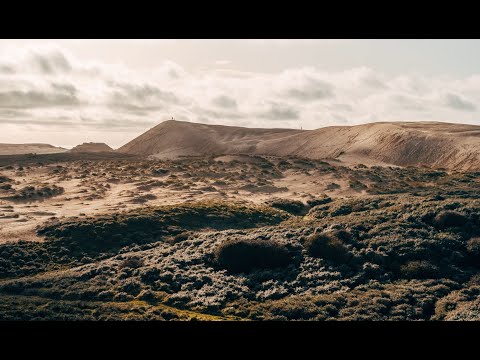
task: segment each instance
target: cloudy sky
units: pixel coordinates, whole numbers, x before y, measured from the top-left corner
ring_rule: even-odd
[[[195,122],[256,127],[285,127],[309,129],[335,125],[351,125],[377,121],[409,121],[428,120],[480,124],[480,40],[0,40],[0,142],[9,143],[41,142],[70,147],[86,141],[105,142],[114,147],[120,146],[162,121],[172,118]]]

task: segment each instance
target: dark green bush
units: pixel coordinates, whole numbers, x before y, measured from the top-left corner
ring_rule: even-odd
[[[229,240],[221,244],[215,251],[215,258],[218,264],[224,268],[234,273],[245,272],[249,272],[256,269],[274,268],[286,266],[290,264],[292,260],[292,256],[286,247],[276,242],[268,240],[250,239],[236,239]]]
[[[314,234],[307,238],[304,245],[310,255],[314,257],[319,257],[336,262],[343,262],[347,261],[349,257],[349,253],[347,248],[342,240],[339,235],[334,232],[323,232]],[[342,232],[342,236],[344,235]]]

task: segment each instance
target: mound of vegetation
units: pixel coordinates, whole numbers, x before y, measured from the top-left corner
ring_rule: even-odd
[[[348,236],[346,232],[324,232],[314,234],[307,238],[304,245],[310,255],[314,257],[319,257],[336,262],[346,262],[349,258],[349,253],[343,239]]]
[[[455,211],[442,211],[433,219],[434,225],[438,228],[443,229],[453,227],[458,227],[462,226],[466,224],[468,220],[465,215]]]
[[[439,274],[439,268],[431,263],[425,260],[419,261],[411,261],[404,264],[400,266],[400,272],[403,278],[412,279],[422,279],[437,278]]]
[[[293,257],[285,246],[273,241],[258,239],[235,239],[233,240],[227,240],[218,247],[215,252],[215,258],[219,265],[228,270],[234,273],[245,272],[249,272],[256,269],[276,268],[290,265]]]
[[[163,240],[166,236],[174,236],[188,230],[213,229],[242,229],[277,224],[287,219],[288,215],[267,207],[236,205],[225,203],[201,202],[154,207],[146,207],[115,214],[93,217],[88,217],[84,219],[74,218],[68,220],[51,222],[38,229],[37,233],[51,239],[58,239],[87,248],[119,248],[133,243],[142,244]]]
[[[25,200],[32,200],[52,197],[64,193],[64,188],[54,185],[51,186],[46,186],[37,188],[33,186],[27,186],[19,190],[16,190],[14,195],[9,196],[7,199],[20,201]]]
[[[280,198],[276,198],[270,200],[266,202],[265,203],[271,207],[286,211],[292,214],[297,215],[302,215],[306,213],[308,208],[303,202],[297,200],[293,200]]]
[[[474,237],[470,239],[469,239],[466,245],[466,248],[469,256],[473,265],[477,267],[480,267],[480,237]]]

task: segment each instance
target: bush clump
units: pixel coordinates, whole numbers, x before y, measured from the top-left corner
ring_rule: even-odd
[[[325,195],[324,197],[307,200],[307,205],[311,207],[312,208],[315,206],[319,205],[323,205],[332,202],[332,199],[328,196]]]
[[[141,258],[137,256],[132,256],[122,261],[122,262],[119,267],[122,269],[125,268],[133,268],[133,269],[142,267],[144,264],[144,260]]]
[[[441,211],[433,220],[434,226],[440,229],[444,229],[452,227],[457,227],[465,225],[468,220],[466,216],[458,212],[454,211]]]
[[[480,237],[473,237],[467,242],[467,246],[466,247],[468,252],[474,255],[480,256]]]
[[[233,273],[245,272],[249,272],[256,269],[262,269],[282,267],[290,264],[292,260],[292,256],[285,246],[274,241],[255,239],[236,239],[232,240],[227,240],[218,247],[215,252],[215,259],[219,265]]]
[[[406,263],[400,266],[400,273],[402,278],[413,279],[424,279],[437,278],[439,274],[439,268],[427,261],[424,260],[420,261],[411,261]]]
[[[307,207],[305,204],[300,201],[296,200],[283,199],[277,198],[266,202],[266,204],[274,208],[280,209],[292,214],[297,215],[302,215],[306,213]]]
[[[348,260],[349,256],[349,252],[347,248],[342,239],[344,234],[342,233],[341,235],[334,232],[323,232],[314,234],[307,238],[304,245],[310,255],[314,257],[319,257],[336,262],[344,262]]]

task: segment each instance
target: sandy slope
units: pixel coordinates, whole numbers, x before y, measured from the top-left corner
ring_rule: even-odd
[[[76,146],[70,150],[68,151],[71,152],[112,152],[114,151],[111,147],[104,143],[95,143],[91,142],[89,143],[84,143]]]
[[[373,123],[355,126],[339,126],[322,128],[315,130],[259,129],[200,124],[169,120],[160,124],[120,148],[120,152],[163,158],[171,158],[188,155],[245,153],[282,156],[295,156],[316,159],[337,158],[348,163],[387,164],[405,166],[428,166],[464,170],[473,170],[480,169],[480,126],[432,122],[393,122]]]
[[[68,150],[63,148],[54,146],[47,144],[35,144],[37,143],[29,144],[6,144],[2,143],[0,146],[0,155],[8,155],[25,154],[34,153],[39,154],[62,153]]]
[[[153,155],[159,158],[172,158],[183,156],[210,154],[237,153],[255,153],[259,143],[271,140],[279,140],[303,132],[299,130],[281,129],[254,129],[239,127],[234,127],[215,125],[209,125],[169,120],[160,124],[121,147],[118,151],[128,153],[140,155]]]

